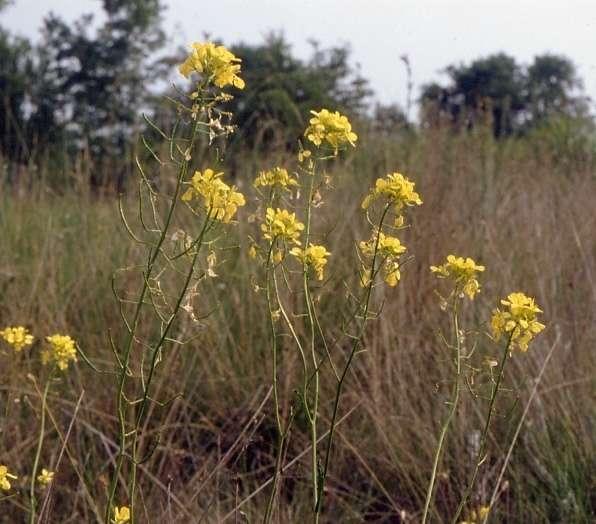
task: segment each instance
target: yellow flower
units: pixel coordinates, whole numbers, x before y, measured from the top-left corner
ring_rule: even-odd
[[[469,258],[457,257],[454,255],[448,255],[445,263],[439,266],[430,266],[431,272],[436,273],[439,278],[451,278],[459,288],[472,300],[480,289],[480,285],[477,279],[477,273],[485,271],[485,267],[481,265],[477,265],[473,259]]]
[[[376,235],[373,235],[369,241],[364,241],[360,242],[360,249],[365,256],[374,257],[376,248],[377,256],[381,258],[385,282],[392,287],[396,286],[401,277],[399,258],[406,250],[406,246],[402,245],[398,238],[379,232],[378,246]],[[370,276],[365,274],[363,281],[363,285],[368,285]]]
[[[228,185],[221,180],[223,172],[216,173],[211,169],[206,169],[204,172],[196,171],[190,181],[191,185],[182,196],[181,199],[186,202],[192,201],[195,197],[202,199],[202,206],[209,212],[211,217],[224,223],[229,223],[236,213],[238,208],[245,205],[245,201],[244,197],[241,193],[236,191],[236,187]]]
[[[342,115],[338,112],[331,112],[326,109],[323,109],[318,112],[311,110],[312,117],[304,134],[308,140],[319,147],[323,142],[327,142],[336,152],[341,147],[347,144],[354,146],[358,138],[356,134],[352,131],[352,127],[346,116]],[[302,157],[307,156],[303,153]]]
[[[376,180],[375,186],[365,198],[362,203],[362,208],[366,209],[376,200],[380,198],[386,199],[386,201],[394,206],[394,210],[397,216],[395,224],[397,228],[403,224],[403,218],[402,213],[404,206],[422,205],[422,201],[419,195],[415,190],[415,183],[400,173],[396,172],[397,173],[387,174],[384,178],[380,178]]]
[[[296,247],[291,250],[290,253],[301,261],[304,266],[311,268],[315,273],[318,280],[323,280],[324,268],[327,263],[327,257],[331,255],[331,253],[327,251],[325,247],[321,245],[310,244],[306,249]]]
[[[468,516],[468,520],[464,521],[461,521],[457,524],[481,524],[488,515],[490,510],[489,506],[479,506],[477,510],[472,510]]]
[[[493,311],[493,315],[491,319],[491,328],[494,338],[498,341],[504,333],[509,333],[511,337],[511,349],[517,347],[520,351],[525,352],[533,338],[545,328],[544,324],[538,322],[537,315],[543,312],[538,307],[533,299],[520,292],[508,294],[507,299],[501,300],[501,304],[507,308],[503,311],[497,308]]]
[[[18,479],[15,475],[10,474],[7,467],[4,465],[0,465],[0,489],[7,491],[11,489],[11,484],[9,479]]]
[[[311,155],[311,151],[307,149],[301,149],[298,154],[298,161],[301,163],[305,160],[309,158]]]
[[[70,361],[76,362],[77,358],[75,345],[75,341],[69,336],[56,334],[45,338],[50,345],[50,347],[43,350],[41,356],[43,364],[55,363],[59,369],[63,371],[67,369]]]
[[[267,186],[272,187],[276,187],[289,191],[291,186],[298,186],[297,180],[291,177],[286,169],[279,167],[274,167],[273,169],[266,171],[261,171],[254,181],[254,187],[263,187]]]
[[[18,352],[22,350],[25,346],[32,345],[34,338],[28,331],[25,327],[21,326],[16,327],[6,327],[4,330],[0,331],[0,335],[8,344],[12,346],[14,350]]]
[[[46,486],[52,482],[54,477],[54,472],[46,469],[42,468],[41,474],[37,476],[37,480],[41,485]]]
[[[129,522],[131,517],[129,507],[125,506],[120,507],[114,507],[114,524],[125,524]]]
[[[304,225],[296,219],[295,213],[291,213],[286,210],[268,208],[266,211],[265,223],[260,226],[266,239],[273,240],[277,238],[299,245],[300,245],[300,232],[304,229]]]
[[[220,88],[230,85],[242,89],[245,87],[245,83],[238,75],[242,66],[238,64],[242,61],[222,45],[218,46],[210,42],[204,43],[198,43],[191,44],[191,50],[189,55],[183,64],[179,68],[180,73],[187,78],[194,72],[200,73],[207,79]]]

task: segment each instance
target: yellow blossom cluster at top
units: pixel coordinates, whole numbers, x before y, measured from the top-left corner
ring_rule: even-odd
[[[286,169],[279,167],[275,167],[266,171],[261,171],[254,181],[254,187],[268,187],[277,188],[285,190],[290,190],[291,187],[298,186],[298,182],[295,178],[291,177]]]
[[[369,257],[373,257],[376,249],[376,255],[383,260],[383,267],[384,279],[387,284],[392,287],[396,286],[401,277],[399,259],[400,255],[406,251],[406,247],[402,244],[398,238],[378,232],[378,246],[375,233],[370,240],[360,242],[360,248],[363,254]],[[364,275],[363,281],[363,285],[369,284],[369,275]]]
[[[75,342],[70,336],[57,334],[46,337],[46,340],[50,345],[42,351],[41,357],[43,364],[54,364],[62,371],[66,370],[71,361],[76,362],[77,358]]]
[[[490,510],[488,506],[481,506],[477,509],[471,511],[466,521],[460,521],[459,524],[479,524],[483,522],[488,515]]]
[[[187,78],[194,72],[201,74],[206,78],[212,80],[215,85],[220,88],[230,85],[240,89],[245,88],[245,83],[238,75],[242,66],[238,64],[242,61],[222,45],[217,46],[211,42],[203,43],[194,42],[191,46],[191,50],[189,55],[179,68],[180,73]]]
[[[238,207],[245,205],[245,200],[243,195],[239,192],[237,192],[235,186],[229,186],[221,180],[223,172],[216,173],[211,169],[205,169],[204,172],[196,171],[190,181],[191,185],[182,196],[181,199],[186,202],[191,201],[196,197],[202,199],[202,204],[211,217],[224,223],[229,223],[237,212]]]
[[[304,266],[312,269],[315,273],[318,280],[323,280],[324,272],[324,268],[327,263],[327,258],[332,254],[327,251],[325,247],[321,245],[310,244],[306,249],[304,249],[297,247],[293,248],[290,253],[301,261]]]
[[[126,506],[120,507],[114,507],[114,515],[113,524],[126,524],[130,522],[131,515],[130,508]]]
[[[33,344],[34,338],[28,331],[25,327],[21,326],[16,327],[7,327],[0,331],[0,336],[17,352],[21,351],[24,347]]]
[[[354,146],[358,138],[356,134],[352,131],[352,127],[346,116],[342,115],[338,111],[332,112],[326,109],[321,109],[319,112],[311,111],[312,117],[304,134],[310,142],[319,147],[324,141],[336,151],[341,147],[348,144]]]
[[[507,332],[511,337],[511,348],[517,347],[522,352],[527,351],[529,344],[536,334],[540,333],[545,327],[545,325],[537,321],[537,315],[542,312],[533,299],[520,292],[508,294],[507,299],[501,300],[501,304],[507,308],[506,310],[495,308],[491,321],[491,326],[493,335],[497,341]]]
[[[419,195],[415,190],[415,183],[400,173],[396,172],[391,174],[387,174],[384,178],[377,179],[375,185],[362,202],[362,208],[367,209],[376,200],[382,198],[394,206],[394,210],[397,216],[396,222],[396,226],[403,225],[403,218],[402,213],[404,206],[422,205],[422,201]]]
[[[14,480],[18,478],[9,472],[8,468],[4,465],[0,465],[0,489],[7,491],[11,489],[11,485],[10,480]]]
[[[269,208],[266,211],[265,223],[260,226],[266,239],[273,240],[278,238],[297,245],[301,244],[299,239],[301,233],[304,229],[304,224],[297,220],[295,213],[291,213],[286,210]]]
[[[441,278],[450,278],[472,301],[480,289],[480,285],[476,277],[478,273],[484,271],[485,267],[481,265],[477,265],[473,259],[469,258],[457,257],[454,255],[448,255],[445,263],[439,266],[431,266],[430,270]]]

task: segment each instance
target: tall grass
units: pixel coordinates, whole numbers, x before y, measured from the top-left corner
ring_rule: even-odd
[[[529,139],[495,142],[487,130],[455,135],[447,128],[430,128],[416,135],[381,136],[362,133],[358,149],[332,165],[334,189],[316,213],[335,242],[329,271],[350,276],[355,241],[370,236],[357,216],[361,197],[375,178],[398,169],[412,177],[425,200],[402,237],[415,256],[397,289],[377,290],[385,299],[383,317],[365,332],[366,353],[356,359],[344,389],[322,522],[416,522],[420,519],[437,439],[451,389],[449,356],[437,336],[438,326],[448,329],[449,320],[437,304],[434,281],[427,268],[452,252],[466,253],[487,266],[487,279],[474,307],[461,312],[467,325],[480,326],[498,298],[521,287],[537,298],[549,327],[528,352],[511,360],[504,375],[505,387],[489,436],[491,447],[470,504],[489,500],[513,432],[547,353],[560,338],[541,381],[505,474],[493,517],[499,522],[588,522],[594,517],[593,472],[596,466],[593,422],[596,411],[593,399],[596,333],[596,164],[592,159],[549,155]],[[275,420],[269,406],[268,327],[262,297],[253,288],[246,236],[258,227],[248,219],[254,210],[246,206],[230,241],[242,247],[229,253],[218,278],[210,280],[196,306],[201,320],[184,319],[199,336],[176,350],[160,369],[153,387],[164,399],[181,394],[171,405],[150,407],[159,425],[145,427],[145,436],[161,431],[157,452],[138,468],[139,522],[259,521],[266,505],[275,458]],[[0,325],[25,324],[39,332],[69,332],[98,366],[108,365],[112,357],[105,331],[120,325],[110,286],[112,271],[141,256],[122,229],[114,197],[99,197],[79,187],[58,194],[46,185],[24,184],[0,185]],[[41,464],[61,462],[42,514],[43,522],[100,522],[111,469],[117,453],[117,426],[110,380],[80,363],[59,386],[49,392],[46,443]],[[27,471],[36,452],[40,386],[22,378],[29,362],[4,351],[0,356],[3,373],[0,456],[16,470]],[[438,474],[433,522],[447,521],[453,513],[473,466],[486,400],[463,390]],[[288,441],[277,522],[296,522],[311,515],[309,433],[306,421],[296,420],[299,431]],[[280,152],[270,158],[235,160],[237,185],[250,196],[249,185],[257,170],[279,163],[286,153]],[[282,409],[289,410],[295,385],[290,379],[299,362],[282,344],[279,375]],[[340,286],[319,305],[321,317],[336,319],[344,291]],[[21,522],[18,502],[11,498],[1,501],[0,522]],[[320,404],[321,436],[329,423],[332,404]],[[346,355],[350,348],[341,345],[333,350]],[[321,399],[331,399],[333,391],[322,391]],[[124,206],[135,206],[133,194]]]

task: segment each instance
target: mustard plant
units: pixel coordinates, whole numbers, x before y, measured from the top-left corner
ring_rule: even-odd
[[[324,364],[328,361],[337,381],[340,377],[330,356],[325,333],[319,321],[316,305],[315,290],[324,286],[325,270],[331,254],[323,244],[315,242],[313,210],[322,204],[324,191],[328,188],[329,178],[324,169],[324,163],[337,157],[341,149],[355,145],[357,138],[347,117],[336,112],[324,109],[314,112],[303,135],[313,151],[300,143],[295,175],[290,175],[286,168],[278,167],[259,173],[254,182],[265,210],[261,231],[265,243],[263,247],[253,240],[250,248],[252,257],[259,255],[265,267],[265,288],[268,307],[271,338],[273,395],[277,434],[275,465],[271,490],[263,522],[271,522],[276,497],[279,488],[284,448],[297,412],[303,415],[309,429],[311,450],[310,471],[313,510],[318,518],[322,488],[321,466],[319,456],[319,422],[321,375]],[[281,321],[297,350],[302,372],[295,402],[291,406],[289,415],[283,420],[278,386],[279,340],[281,333],[277,321]],[[283,295],[294,293],[287,271],[299,275],[301,294],[303,304],[299,313],[289,310]],[[301,337],[295,321],[298,317],[305,325],[306,335]],[[290,258],[298,262],[300,270],[291,270]],[[292,192],[304,189],[301,200]],[[296,211],[302,212],[303,219],[298,219]],[[297,211],[285,209],[289,206]]]
[[[462,358],[469,358],[470,355],[463,355],[462,342],[465,336],[465,330],[461,329],[460,322],[461,310],[465,296],[472,301],[480,290],[480,285],[477,278],[479,273],[484,272],[485,267],[477,264],[473,259],[448,255],[446,260],[442,265],[430,267],[431,272],[444,279],[448,279],[452,285],[447,297],[439,296],[442,309],[451,313],[451,340],[441,337],[450,353],[454,368],[453,382],[448,412],[442,425],[434,457],[430,480],[427,489],[422,519],[423,524],[427,521],[432,501],[437,473],[449,429],[458,407],[462,385]]]
[[[134,297],[118,290],[115,276],[113,286],[125,330],[124,344],[118,349],[110,335],[110,340],[117,364],[117,388],[116,401],[119,432],[117,453],[109,487],[105,515],[105,522],[135,522],[135,505],[138,465],[149,458],[156,448],[158,440],[147,444],[143,435],[147,426],[150,404],[167,405],[172,399],[161,401],[154,397],[152,387],[158,367],[172,346],[184,343],[176,333],[176,321],[183,310],[196,320],[193,304],[200,282],[214,273],[216,232],[234,221],[239,207],[245,204],[244,196],[223,180],[224,174],[211,167],[192,172],[193,158],[200,143],[206,141],[210,144],[230,134],[234,129],[228,122],[230,115],[219,107],[232,96],[222,90],[228,86],[243,89],[244,83],[240,77],[240,60],[225,48],[209,43],[192,43],[190,54],[178,70],[192,81],[191,95],[179,92],[179,98],[169,98],[178,116],[168,133],[151,121],[146,119],[155,132],[169,144],[169,158],[162,160],[145,138],[143,143],[150,157],[161,167],[175,168],[176,173],[172,191],[160,190],[161,186],[168,187],[164,179],[159,186],[137,158],[139,172],[138,215],[139,230],[135,232],[121,205],[120,211],[124,226],[132,239],[146,250],[146,262],[140,267],[124,268],[119,273],[136,273],[141,288]],[[130,500],[127,506],[115,506],[118,484],[125,461],[130,462],[127,493]],[[191,218],[192,228],[188,231],[182,230],[180,224],[183,212]],[[160,329],[147,339],[143,333],[151,331],[156,324]],[[168,277],[180,282],[167,289]],[[205,164],[206,159],[193,159]],[[211,251],[204,256],[206,246]]]
[[[491,392],[485,421],[474,463],[472,474],[466,486],[451,523],[456,524],[472,492],[482,464],[485,462],[488,444],[488,438],[491,421],[495,413],[496,399],[500,391],[507,359],[516,349],[522,352],[526,352],[531,342],[537,334],[544,330],[545,325],[538,321],[538,315],[543,312],[536,304],[534,299],[521,292],[514,292],[499,302],[505,308],[496,307],[493,311],[490,323],[493,340],[497,343],[505,339],[495,378],[491,383]],[[485,523],[489,516],[490,506],[481,517]]]

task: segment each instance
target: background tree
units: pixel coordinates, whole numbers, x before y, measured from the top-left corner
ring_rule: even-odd
[[[438,84],[431,84],[423,87],[421,101],[423,105],[434,104],[440,111],[445,112],[455,121],[461,121],[464,117],[466,125],[473,125],[480,114],[488,109],[492,112],[492,116],[495,135],[499,136],[510,133],[515,129],[520,112],[524,109],[523,88],[524,84],[522,71],[513,58],[502,53],[473,61],[470,65],[450,65],[446,70],[450,84],[446,87],[442,87]]]
[[[527,70],[526,81],[527,102],[531,121],[536,124],[554,115],[583,113],[587,110],[585,97],[581,96],[582,82],[578,77],[574,64],[567,58],[559,55],[545,54],[536,57]]]
[[[80,141],[87,141],[93,154],[110,156],[121,154],[133,132],[153,79],[151,73],[152,55],[163,43],[164,35],[160,27],[161,3],[157,0],[103,0],[103,6],[107,21],[92,34],[89,30],[93,23],[93,15],[85,15],[71,27],[55,15],[51,15],[44,21],[43,38],[40,47],[40,72],[44,80],[43,84],[50,87],[50,97],[44,101],[37,99],[38,127],[61,120],[78,140],[77,146],[81,146]]]
[[[31,46],[28,40],[13,36],[0,27],[0,150],[3,156],[19,161],[26,157],[29,150],[27,142],[26,115],[27,86],[31,80]]]
[[[322,49],[316,42],[312,42],[313,51],[310,59],[303,61],[292,55],[291,48],[282,34],[271,33],[261,45],[237,44],[230,49],[242,59],[242,75],[246,82],[246,89],[237,93],[229,108],[235,115],[235,122],[240,126],[234,142],[241,142],[251,147],[268,148],[293,145],[305,126],[311,110],[327,107],[349,113],[351,118],[364,114],[371,92],[368,83],[350,63],[350,49],[345,46]]]
[[[577,78],[575,67],[568,58],[548,54],[537,56],[529,67],[525,68],[517,64],[514,58],[502,53],[475,60],[470,64],[450,65],[445,71],[449,78],[447,86],[434,83],[423,86],[421,95],[422,119],[428,121],[433,119],[433,114],[448,117],[452,122],[469,127],[487,112],[491,115],[495,136],[504,136],[533,127],[545,118],[557,115],[573,115],[586,112],[585,98],[581,96],[581,84]]]

